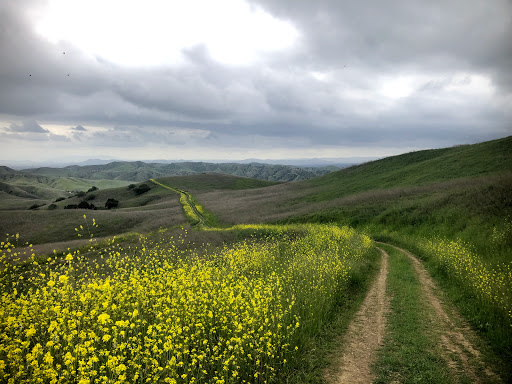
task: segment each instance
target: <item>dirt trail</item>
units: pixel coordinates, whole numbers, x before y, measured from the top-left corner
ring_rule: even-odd
[[[380,270],[377,278],[371,287],[366,297],[351,323],[345,335],[342,343],[344,352],[336,364],[336,371],[330,371],[326,373],[325,377],[328,383],[336,384],[347,383],[371,383],[375,376],[369,371],[377,350],[381,344],[385,333],[386,317],[386,313],[389,308],[389,300],[386,295],[386,282],[388,271],[388,255],[384,250],[379,249],[382,255],[382,261]]]
[[[415,270],[422,288],[424,298],[426,303],[433,308],[432,316],[434,321],[437,325],[437,329],[439,333],[439,342],[443,352],[443,357],[446,361],[456,379],[460,379],[464,373],[473,383],[486,383],[490,382],[497,383],[502,382],[499,378],[484,362],[478,349],[474,346],[474,342],[477,338],[476,334],[472,331],[455,309],[443,304],[440,299],[440,290],[436,285],[423,265],[416,257],[406,250],[392,246],[402,252],[409,258]]]

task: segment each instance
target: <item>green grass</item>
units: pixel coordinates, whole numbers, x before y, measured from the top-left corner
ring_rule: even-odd
[[[481,298],[462,281],[452,274],[447,272],[446,268],[437,261],[425,254],[423,250],[417,246],[417,238],[402,236],[396,233],[378,236],[376,239],[395,244],[408,249],[421,259],[431,275],[436,281],[450,302],[454,304],[463,317],[469,322],[481,337],[485,341],[480,350],[487,360],[491,362],[499,371],[500,376],[507,382],[512,381],[512,367],[508,362],[512,361],[512,328],[510,320],[504,312]]]
[[[496,176],[460,180],[435,184],[422,188],[413,187],[378,191],[344,203],[328,210],[320,210],[309,214],[293,216],[281,221],[289,223],[300,222],[311,222],[322,223],[335,222],[362,229],[374,234],[382,234],[393,232],[406,236],[428,237],[437,236],[453,239],[459,238],[472,244],[484,260],[492,263],[505,260],[512,261],[512,232],[508,223],[512,217],[512,173],[503,173]],[[503,244],[497,249],[491,241],[494,230],[504,233]]]
[[[204,174],[185,176],[175,176],[157,179],[161,182],[167,185],[171,185],[177,188],[186,190],[199,191],[226,190],[241,190],[246,189],[261,188],[279,184],[275,182],[260,180],[251,178],[226,175],[215,173],[208,173]]]
[[[382,246],[389,255],[389,267],[387,287],[387,293],[391,298],[391,310],[387,319],[387,328],[383,346],[379,352],[374,367],[377,377],[374,383],[391,383],[395,382],[412,383],[453,383],[449,370],[441,356],[434,327],[430,319],[430,308],[426,306],[422,298],[421,286],[407,256],[391,247]]]
[[[300,367],[294,372],[290,373],[289,383],[324,383],[324,376],[325,370],[333,364],[337,364],[338,360],[339,346],[341,342],[340,338],[347,330],[350,322],[362,303],[365,297],[369,287],[378,273],[381,259],[378,251],[374,250],[368,257],[359,261],[351,270],[349,283],[345,291],[337,297],[337,301],[331,313],[327,316],[325,321],[319,332],[316,336],[309,339],[304,347],[305,353],[302,359]]]
[[[391,157],[347,168],[327,175],[303,182],[304,186],[322,187],[305,198],[309,201],[321,201],[366,191],[407,186],[417,186],[464,177],[474,177],[512,170],[512,135],[502,139],[471,145],[414,152]]]

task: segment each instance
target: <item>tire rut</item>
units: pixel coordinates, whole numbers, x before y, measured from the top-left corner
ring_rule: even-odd
[[[376,355],[376,351],[381,345],[384,337],[386,324],[386,314],[389,309],[389,300],[386,294],[386,283],[388,271],[388,254],[383,250],[379,248],[382,258],[380,270],[376,280],[370,288],[367,295],[349,326],[342,343],[343,351],[334,368],[325,374],[326,381],[331,384],[352,383],[372,383],[374,376],[370,369]]]
[[[500,379],[486,364],[483,360],[480,352],[475,346],[473,341],[477,340],[477,336],[464,321],[462,317],[456,312],[454,308],[445,309],[446,305],[444,305],[439,297],[440,290],[430,276],[427,270],[417,258],[407,250],[388,244],[386,244],[404,253],[409,259],[417,275],[422,288],[423,294],[425,301],[433,310],[434,323],[436,323],[439,334],[439,343],[443,352],[443,357],[456,379],[460,379],[464,374],[474,383],[501,383]]]

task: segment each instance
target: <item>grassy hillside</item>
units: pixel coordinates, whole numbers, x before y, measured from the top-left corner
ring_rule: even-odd
[[[255,163],[248,164],[191,162],[165,164],[157,163],[146,163],[138,161],[136,162],[114,162],[104,165],[78,166],[70,166],[62,168],[40,168],[25,170],[29,173],[54,177],[71,177],[89,179],[127,180],[132,181],[143,181],[153,178],[160,178],[170,176],[179,176],[199,174],[207,172],[226,174],[277,182],[283,182],[305,180],[332,172],[332,167],[319,168],[313,167],[297,167],[281,165],[274,165]]]
[[[74,240],[76,236],[74,229],[84,214],[96,218],[101,227],[98,236],[105,236],[134,231],[142,233],[157,229],[186,223],[179,201],[179,195],[150,182],[136,183],[116,188],[98,189],[79,196],[59,190],[47,189],[59,192],[42,197],[42,193],[29,193],[34,187],[20,187],[0,182],[0,233],[21,233],[27,241],[35,244]],[[276,183],[254,179],[218,174],[201,174],[197,175],[162,178],[166,185],[171,185],[177,188],[191,190],[238,190],[265,187]],[[95,206],[99,210],[75,209],[65,209],[66,206],[79,204],[84,201]],[[116,209],[105,210],[105,204],[108,199],[115,199],[120,203]],[[140,185],[146,185],[148,190],[142,193],[138,193]],[[41,206],[37,209],[27,210],[34,204]],[[47,176],[35,176],[40,179]],[[63,178],[64,183],[70,178]]]
[[[512,359],[512,330],[510,326],[512,274],[510,267],[512,260],[512,137],[473,145],[417,152],[396,156],[349,168],[313,180],[250,191],[218,191],[199,194],[198,199],[222,221],[231,223],[254,222],[302,223],[327,223],[346,224],[371,234],[374,238],[394,243],[411,250],[423,259],[432,274],[461,312],[505,361]]]
[[[118,180],[90,180],[71,177],[56,177],[52,176],[31,174],[14,170],[7,167],[0,167],[0,209],[25,209],[34,204],[43,204],[61,197],[68,197],[72,195],[69,191],[86,191],[93,186],[102,189],[119,187],[128,185],[131,182]],[[11,195],[9,200],[6,195]],[[18,199],[11,199],[16,196]]]
[[[451,204],[465,206],[464,211],[470,211],[470,216],[489,209],[502,218],[508,214],[507,189],[510,182],[509,174],[512,170],[512,136],[503,139],[472,145],[434,150],[415,152],[387,158],[348,168],[320,177],[306,181],[273,186],[267,188],[248,191],[220,191],[199,193],[198,198],[222,220],[228,223],[261,222],[274,221],[306,214],[325,216],[333,220],[337,218],[361,225],[377,220],[377,216],[385,209],[394,209],[402,204],[404,198],[411,199],[411,207],[415,204],[414,200],[420,196],[428,196],[433,206],[426,208],[427,215],[432,210],[444,211],[444,207]],[[469,205],[463,194],[473,191],[471,197],[481,202]],[[355,204],[361,206],[362,214],[352,215]],[[348,210],[346,215],[338,214],[332,210]],[[410,215],[399,213],[407,221]],[[503,187],[493,187],[496,182]],[[460,220],[468,217],[465,213]],[[445,203],[435,203],[436,199]],[[374,208],[375,203],[381,208]]]
[[[512,135],[507,138],[471,145],[421,151],[404,154],[350,167],[303,183],[304,186],[314,186],[321,187],[318,192],[313,193],[306,198],[311,201],[318,200],[327,200],[346,195],[370,190],[409,186],[419,186],[442,181],[465,177],[476,177],[512,170]]]
[[[193,191],[233,190],[241,190],[268,187],[279,183],[251,178],[214,173],[208,173],[206,174],[202,174],[187,176],[177,176],[162,178],[158,180],[167,185],[171,185],[176,188]]]

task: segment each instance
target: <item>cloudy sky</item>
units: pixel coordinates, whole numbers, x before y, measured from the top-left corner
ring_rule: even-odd
[[[81,160],[89,158],[214,160],[219,159],[383,156],[425,148],[435,148],[487,140],[512,135],[512,2],[508,0],[388,0],[353,1],[333,0],[300,1],[292,0],[0,0],[0,160],[46,161],[51,160]]]

